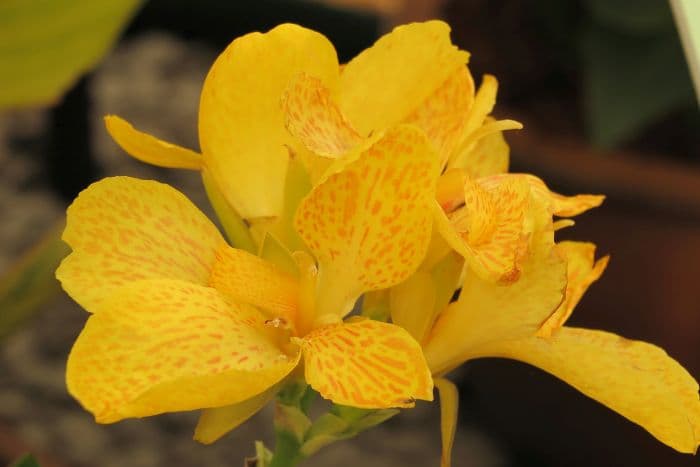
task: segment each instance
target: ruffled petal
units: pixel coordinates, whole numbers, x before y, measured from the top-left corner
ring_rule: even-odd
[[[438,170],[432,147],[421,131],[411,126],[399,126],[390,130],[379,140],[352,162],[346,163],[341,171],[328,175],[301,203],[296,213],[295,224],[297,230],[319,262],[317,313],[340,317],[347,313],[361,293],[392,286],[404,280],[416,270],[425,255],[430,239],[432,224],[431,205],[433,201]]]
[[[660,441],[683,453],[695,453],[700,442],[700,402],[698,398],[698,384],[687,371],[660,348],[644,342],[628,340],[614,334],[593,330],[563,327],[548,338],[533,337],[498,344],[489,349],[484,349],[484,353],[491,356],[511,358],[529,363],[550,373],[644,428]]]
[[[412,407],[416,399],[433,400],[433,381],[419,345],[404,329],[394,325],[366,319],[352,322],[323,326],[306,335],[302,342],[306,381],[325,398],[339,404],[362,408]]]
[[[62,237],[74,250],[62,263],[56,274],[66,292],[83,307],[92,312],[118,288],[133,281],[158,278],[183,280],[203,285],[207,284],[216,253],[225,242],[215,226],[181,193],[166,184],[127,177],[115,177],[104,179],[91,185],[80,194],[67,210],[67,225]]]
[[[465,65],[469,57],[468,53],[459,50],[451,43],[449,26],[443,22],[434,20],[422,23],[413,23],[397,27],[350,61],[344,68],[341,77],[340,108],[361,135],[366,136],[371,132],[388,128],[404,120],[452,75],[460,67]]]
[[[197,152],[163,141],[143,132],[137,130],[128,122],[114,115],[109,115],[104,118],[107,130],[117,144],[126,152],[138,160],[161,167],[200,170],[202,166],[202,156]]]
[[[264,325],[264,318],[256,309],[228,302],[214,289],[180,281],[163,279],[139,281],[123,287],[91,316],[71,351],[67,366],[67,383],[69,392],[101,423],[109,423],[130,417],[142,417],[161,413],[223,406],[244,401],[271,387],[290,372],[298,364],[299,350],[287,352],[274,343],[276,330]]]
[[[201,96],[199,118],[199,132],[204,162],[226,198],[243,218],[269,217],[278,215],[282,207],[284,183],[288,160],[287,147],[293,146],[294,140],[285,129],[280,100],[290,80],[302,71],[316,77],[333,92],[337,92],[339,73],[336,53],[331,43],[321,34],[292,24],[283,24],[264,34],[251,33],[234,40],[215,62],[206,79]]]

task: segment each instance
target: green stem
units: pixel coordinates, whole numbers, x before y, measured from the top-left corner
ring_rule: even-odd
[[[269,463],[269,467],[296,467],[304,458],[300,451],[300,443],[293,434],[287,431],[276,430],[275,448],[271,462]]]

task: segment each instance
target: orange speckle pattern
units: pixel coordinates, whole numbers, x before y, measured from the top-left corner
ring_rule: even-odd
[[[419,345],[404,329],[394,325],[371,320],[359,320],[352,322],[325,326],[317,329],[304,337],[302,346],[305,365],[305,376],[308,383],[324,397],[336,403],[364,408],[412,407],[416,399],[433,400],[433,382]]]
[[[296,319],[299,285],[296,279],[273,264],[247,252],[224,245],[216,252],[216,260],[212,268],[209,285],[236,302],[242,302],[259,307],[273,316],[283,317],[288,323],[295,323]]]
[[[331,95],[330,91],[319,79],[302,73],[294,78],[282,97],[282,107],[285,117],[285,125],[289,132],[303,143],[307,149],[316,154],[328,157],[337,157],[351,150],[363,140],[343,115]]]
[[[108,423],[128,417],[141,417],[166,412],[221,406],[242,401],[268,388],[287,374],[296,364],[299,355],[287,355],[271,341],[270,328],[264,328],[264,317],[255,308],[226,301],[215,289],[176,280],[153,279],[136,282],[124,287],[101,306],[100,312],[91,316],[71,351],[67,368],[67,382],[70,393],[95,415],[97,422]]]
[[[386,288],[403,281],[418,267],[428,248],[432,224],[430,208],[434,196],[438,169],[433,149],[421,131],[412,126],[398,126],[391,130],[340,172],[330,175],[301,202],[295,217],[295,227],[320,263],[320,280],[326,280],[329,287],[341,287],[340,297],[332,303],[320,303],[321,313],[332,312],[334,307],[343,308],[346,300],[353,301],[364,291]],[[325,285],[319,284],[320,293],[328,293]],[[350,310],[336,309],[336,313]]]
[[[207,284],[217,250],[226,243],[215,226],[181,193],[166,184],[127,177],[112,177],[96,182],[83,191],[67,210],[67,225],[62,237],[74,250],[62,263],[56,274],[66,292],[87,310],[95,313],[102,303],[121,287],[138,280],[161,278],[183,280],[199,284]]]

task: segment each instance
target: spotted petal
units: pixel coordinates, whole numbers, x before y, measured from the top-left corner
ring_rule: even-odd
[[[207,284],[216,253],[225,242],[214,225],[181,193],[166,184],[127,177],[112,177],[96,182],[82,192],[67,210],[67,225],[62,237],[74,251],[63,261],[56,274],[66,292],[86,309],[94,312],[97,306],[121,286],[137,280],[161,278],[182,280],[203,285]]]
[[[299,357],[298,351],[288,354],[274,343],[273,329],[264,327],[264,317],[253,308],[227,301],[214,289],[176,280],[157,279],[140,281],[122,287],[119,292],[103,303],[90,318],[71,351],[67,367],[67,383],[69,392],[101,423],[109,423],[130,417],[141,417],[167,412],[223,406],[243,401],[264,391],[285,376],[295,367]]]
[[[432,379],[419,345],[406,331],[397,326],[372,320],[364,319],[352,322],[335,324],[320,327],[304,337],[302,345],[304,360],[306,381],[324,397],[336,403],[361,408],[371,408],[412,407],[416,399],[433,400],[433,386]]]

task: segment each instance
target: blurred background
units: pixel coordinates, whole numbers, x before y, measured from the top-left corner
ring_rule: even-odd
[[[673,16],[666,0],[537,0],[258,0],[254,1],[120,0],[99,3],[85,0],[8,0],[0,3],[0,319],[0,466],[26,451],[36,452],[43,466],[239,466],[244,455],[253,455],[253,439],[270,440],[270,412],[264,412],[213,446],[204,447],[191,440],[197,414],[177,414],[100,426],[66,394],[63,376],[67,354],[87,315],[59,290],[52,272],[67,248],[55,239],[67,205],[80,190],[101,176],[119,174],[159,179],[182,189],[206,211],[207,203],[196,174],[152,168],[128,158],[107,136],[101,116],[113,112],[133,122],[136,127],[187,147],[198,148],[196,128],[199,94],[205,74],[218,53],[236,36],[291,21],[320,31],[331,39],[344,62],[398,23],[442,17],[452,26],[454,42],[472,53],[470,67],[478,83],[483,73],[496,74],[500,85],[496,116],[521,120],[526,130],[507,135],[512,149],[512,170],[536,173],[562,193],[591,192],[609,195],[604,206],[577,218],[576,228],[564,230],[559,237],[598,243],[600,254],[612,253],[612,263],[600,282],[592,287],[571,319],[574,325],[602,329],[661,345],[694,375],[700,377],[700,187],[700,113]],[[461,390],[460,422],[452,463],[457,467],[700,466],[696,457],[681,455],[653,439],[645,431],[541,371],[517,362],[494,359],[470,362],[454,377]],[[422,466],[439,464],[439,413],[437,404],[420,406],[351,441],[331,445],[307,463],[311,466]]]

